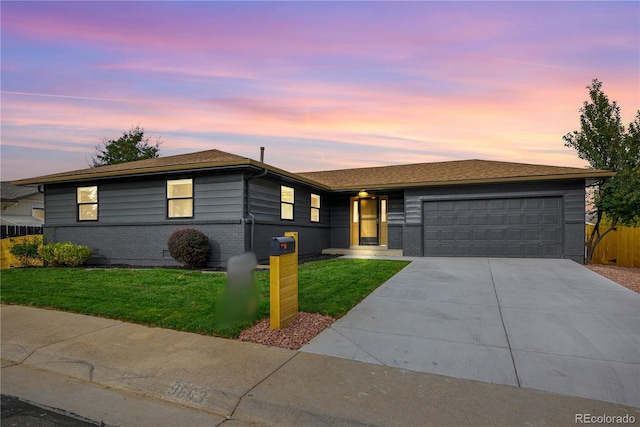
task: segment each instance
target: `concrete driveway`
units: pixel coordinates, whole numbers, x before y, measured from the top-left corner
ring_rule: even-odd
[[[570,260],[544,259],[418,258],[300,350],[321,354],[454,377],[509,385],[589,398],[640,407],[640,295],[598,275]]]

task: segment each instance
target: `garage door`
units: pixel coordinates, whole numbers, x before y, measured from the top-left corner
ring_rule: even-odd
[[[558,197],[542,197],[540,198],[521,198],[466,200],[424,202],[423,208],[424,244],[423,256],[539,257],[550,258],[560,258],[562,254],[562,199]]]

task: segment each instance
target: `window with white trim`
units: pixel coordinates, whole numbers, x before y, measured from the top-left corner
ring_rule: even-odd
[[[311,193],[311,210],[310,214],[311,222],[319,222],[320,220],[320,195]]]
[[[288,187],[283,185],[281,188],[281,219],[290,220],[294,220],[294,208],[295,192],[294,188]]]
[[[77,187],[77,201],[78,221],[98,221],[98,186],[88,186],[86,187]]]
[[[179,179],[177,180],[167,180],[167,214],[168,218],[189,218],[193,217],[193,179]]]

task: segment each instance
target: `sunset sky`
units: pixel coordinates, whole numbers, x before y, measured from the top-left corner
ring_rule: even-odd
[[[258,159],[260,146],[266,146],[266,163],[294,172],[433,161],[480,159],[583,167],[587,164],[563,144],[562,135],[579,128],[579,109],[588,97],[586,87],[595,77],[603,82],[603,91],[620,105],[625,126],[640,107],[640,2],[240,2],[32,2],[1,1],[1,179],[18,179],[88,167],[88,161],[103,138],[116,139],[126,130],[140,124],[149,136],[162,138],[161,155],[179,154],[215,148]]]

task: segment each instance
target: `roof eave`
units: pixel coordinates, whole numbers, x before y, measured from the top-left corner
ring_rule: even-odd
[[[565,180],[595,178],[603,178],[615,176],[616,172],[602,171],[596,172],[588,172],[577,174],[564,174],[531,176],[506,177],[483,179],[474,179],[441,181],[425,181],[406,183],[376,184],[363,184],[355,186],[337,186],[330,188],[335,191],[358,191],[362,189],[373,190],[396,189],[401,188],[458,185],[481,184],[516,182],[547,181],[554,180]]]
[[[177,165],[151,167],[122,171],[111,171],[88,173],[68,174],[61,176],[45,176],[20,180],[12,181],[11,185],[54,184],[71,183],[75,182],[134,176],[142,176],[162,173],[183,172],[193,171],[212,170],[231,167],[253,167],[261,169],[266,169],[270,172],[326,190],[331,190],[329,186],[293,173],[259,162],[247,158],[246,160]]]
[[[161,173],[164,172],[177,172],[197,169],[201,169],[248,164],[248,161],[233,161],[231,162],[214,162],[197,164],[197,165],[192,164],[161,166],[142,168],[123,171],[121,170],[100,172],[86,173],[68,174],[57,176],[44,176],[14,181],[10,183],[14,185],[44,184],[57,183],[63,183],[108,178],[113,178]]]
[[[249,160],[249,165],[259,168],[268,170],[269,172],[286,177],[293,180],[328,191],[333,189],[329,186],[322,183],[291,172],[286,171],[276,167],[252,160]]]

